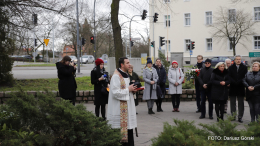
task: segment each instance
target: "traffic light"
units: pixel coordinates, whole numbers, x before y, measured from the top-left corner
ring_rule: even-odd
[[[86,45],[85,44],[85,39],[82,37],[81,43],[82,41],[82,46]]]
[[[133,46],[134,42],[132,40],[131,43],[131,48]]]
[[[32,16],[33,24],[36,25],[37,25],[37,14],[33,14]]]
[[[95,43],[94,38],[94,36],[92,36],[90,37],[90,41],[93,45]]]
[[[143,20],[145,20],[147,16],[147,10],[143,10],[142,19]]]
[[[154,47],[155,43],[155,41],[152,41],[151,44],[152,47]]]
[[[190,45],[189,46],[188,44],[187,49],[190,50]]]
[[[35,39],[34,44],[35,42],[35,48],[37,45],[37,39]]]
[[[195,47],[195,42],[191,42],[191,49],[193,50]]]
[[[160,47],[166,44],[164,42],[166,41],[162,39],[166,38],[164,37],[160,37]]]
[[[153,17],[154,17],[154,22],[158,21],[158,19],[157,19],[159,14],[157,13],[155,13]]]

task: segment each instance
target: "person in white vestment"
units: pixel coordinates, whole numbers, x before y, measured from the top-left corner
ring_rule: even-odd
[[[130,81],[130,79],[127,73],[127,71],[130,67],[130,63],[128,59],[129,58],[123,57],[119,59],[119,67],[121,68],[116,69],[111,79],[110,84],[110,89],[108,102],[107,119],[112,128],[120,128],[123,135],[123,137],[121,141],[122,145],[130,146],[134,146],[134,142],[133,131],[137,126],[137,122],[136,113],[135,103],[133,93],[137,92],[136,87],[137,86],[129,85]]]

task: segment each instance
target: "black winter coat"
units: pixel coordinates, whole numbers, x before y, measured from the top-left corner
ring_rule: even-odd
[[[254,102],[260,102],[260,72],[259,72],[255,75],[254,76],[253,72],[248,72],[243,80],[243,83],[246,88],[246,100],[249,101],[247,100],[252,100]],[[249,86],[253,86],[254,88],[254,90],[253,91],[249,91],[248,88]]]
[[[108,96],[104,96],[101,92],[102,86],[107,87],[108,82],[107,82],[104,80],[99,81],[98,79],[103,75],[104,75],[104,74],[105,69],[104,68],[101,70],[97,69],[97,67],[95,67],[91,72],[91,84],[95,85],[94,86],[94,95],[95,99],[94,101],[94,105],[104,105],[108,103]]]
[[[198,63],[193,66],[192,69],[200,69],[200,70],[206,66],[204,65],[203,61],[200,67]],[[199,81],[196,77],[195,82],[195,86],[199,85]]]
[[[72,99],[76,97],[76,90],[77,86],[75,78],[75,76],[74,76],[76,71],[73,66],[71,66],[65,65],[57,61],[56,66],[58,74],[59,81],[58,83],[59,93],[62,98],[67,99]]]
[[[162,68],[158,68],[154,63],[153,66],[156,70],[159,78],[157,82],[157,85],[159,85],[163,95],[166,93],[166,85],[165,87],[166,79],[166,71],[164,67],[163,66],[162,64],[161,67]]]
[[[247,67],[242,63],[241,63],[238,71],[237,72],[237,67],[235,63],[234,64],[230,66],[228,70],[229,70],[230,84],[229,96],[240,96],[244,97],[245,95],[245,88],[243,84],[243,80],[245,76],[248,71]]]
[[[212,87],[211,85],[211,90],[212,100],[214,101],[219,100],[224,101],[228,99],[228,89],[227,85],[231,84],[230,83],[229,75],[228,74],[228,70],[224,69],[223,73],[217,68],[215,69],[214,69],[212,74],[211,76],[211,80],[210,80]],[[221,81],[225,81],[225,85],[223,87],[220,83]]]
[[[210,84],[211,75],[214,69],[210,67],[208,69],[205,67],[201,69],[200,72],[198,79],[200,86],[200,90],[212,91],[211,90],[211,82]],[[207,89],[204,89],[203,86],[205,84],[207,84]]]

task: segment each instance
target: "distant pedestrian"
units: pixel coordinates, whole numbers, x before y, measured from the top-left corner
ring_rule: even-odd
[[[230,69],[228,68],[232,65],[231,61],[232,60],[228,58],[225,60],[226,68],[226,69]],[[224,113],[227,113],[228,103],[228,99],[225,105],[225,109]],[[228,89],[230,86],[231,85],[228,85]]]
[[[178,67],[178,62],[174,60],[172,63],[172,66],[170,67],[168,72],[169,88],[168,94],[170,94],[171,95],[173,108],[172,112],[179,112],[180,98],[181,93],[182,95],[182,83],[184,79],[184,75],[181,68]]]
[[[155,100],[157,100],[157,94],[156,90],[157,85],[158,77],[156,69],[152,67],[152,60],[149,58],[147,58],[147,64],[144,70],[143,71],[143,78],[145,82],[145,89],[143,93],[143,100],[146,100],[147,102],[148,110],[148,114],[155,114],[152,109],[153,109],[154,101]]]
[[[252,71],[247,73],[244,79],[243,78],[243,83],[246,88],[246,99],[248,102],[250,108],[251,122],[255,122],[257,120],[258,123],[259,121],[258,120],[260,113],[260,73],[259,71],[260,67],[260,63],[258,62],[254,62],[252,66]]]
[[[202,119],[205,118],[206,110],[206,96],[208,100],[208,105],[209,113],[208,111],[209,117],[209,119],[213,119],[213,104],[211,96],[211,85],[210,81],[212,72],[213,72],[213,68],[211,66],[211,61],[210,59],[206,59],[205,62],[205,67],[201,69],[198,79],[198,80],[200,83],[201,102],[201,116],[198,118]]]
[[[229,78],[228,71],[225,66],[225,63],[223,62],[219,62],[215,67],[211,76],[211,80],[210,81],[212,85],[211,90],[211,94],[213,102],[214,104],[215,102],[215,110],[217,117],[217,122],[220,119],[224,120],[224,106],[228,97],[228,90],[227,85],[230,84],[230,80]]]
[[[230,84],[230,88],[229,92],[230,100],[231,113],[233,116],[235,112],[236,114],[236,98],[238,101],[238,120],[241,124],[243,122],[242,119],[244,112],[244,102],[245,92],[245,88],[242,81],[248,71],[247,66],[242,63],[241,62],[241,57],[240,55],[236,55],[235,58],[235,63],[229,67],[229,75],[231,83]],[[234,118],[233,120],[235,120]]]
[[[62,60],[61,61],[56,63],[56,66],[58,74],[59,81],[58,85],[59,93],[62,98],[66,100],[70,100],[70,102],[74,105],[75,105],[76,91],[77,86],[75,78],[76,66],[74,63],[75,62],[71,62],[71,58],[68,56],[64,56]]]
[[[159,78],[157,82],[158,87],[159,86],[162,93],[162,96],[156,98],[159,98],[156,101],[157,108],[157,112],[163,112],[161,105],[162,107],[162,100],[165,96],[166,90],[165,86],[166,80],[166,71],[161,62],[161,59],[157,58],[156,61],[156,62],[153,66],[157,71],[158,76]]]
[[[195,79],[195,83],[196,97],[197,109],[196,113],[201,112],[200,108],[201,104],[200,85],[198,79]],[[193,69],[202,69],[204,67],[203,62],[203,57],[202,55],[198,55],[197,58],[197,63],[198,64],[194,65]]]
[[[130,82],[140,82],[140,80],[138,76],[138,74],[133,71],[133,65],[130,65],[129,69],[128,70],[128,74],[130,78]],[[138,99],[138,95],[139,95],[138,92],[134,93],[135,97],[136,96],[135,102],[135,106],[137,106],[139,103]],[[137,111],[136,114],[138,114]]]
[[[96,66],[91,72],[91,84],[95,85],[94,86],[94,96],[95,98],[94,102],[95,108],[95,113],[98,118],[100,113],[100,107],[101,109],[101,114],[103,119],[106,120],[106,105],[108,102],[108,92],[104,91],[108,86],[109,88],[109,79],[108,74],[105,73],[104,62],[102,59],[97,59],[95,62]],[[106,76],[108,77],[103,77]],[[103,88],[105,89],[102,89]]]

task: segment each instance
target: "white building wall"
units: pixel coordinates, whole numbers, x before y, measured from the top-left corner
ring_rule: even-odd
[[[156,11],[159,15],[158,21],[154,25],[154,40],[156,44],[155,56],[158,57],[159,35],[165,37],[165,40],[171,40],[171,49],[168,53],[168,57],[170,58],[170,52],[184,52],[184,57],[188,57],[190,56],[188,51],[185,51],[185,46],[184,39],[190,39],[195,42],[195,48],[192,57],[196,57],[198,55],[202,55],[207,57],[220,56],[233,56],[233,51],[228,51],[229,45],[227,39],[223,39],[220,41],[213,38],[213,44],[212,51],[206,51],[206,38],[210,38],[213,36],[210,32],[211,28],[207,27],[206,22],[206,11],[212,11],[213,17],[213,24],[214,22],[214,16],[221,6],[230,9],[243,9],[247,12],[251,12],[253,20],[254,16],[254,7],[260,7],[260,0],[255,1],[247,3],[231,4],[229,0],[191,0],[186,2],[185,0],[169,0],[172,2],[168,3],[169,8],[168,9],[168,15],[170,15],[171,26],[167,28],[164,23],[165,20],[164,15],[167,15],[167,6],[163,1],[165,0],[150,0],[149,11],[149,16],[153,16]],[[248,56],[248,52],[260,52],[260,50],[253,50],[253,36],[250,37],[248,37],[249,41],[243,41],[246,47],[240,44],[236,46],[237,50],[236,53],[244,56]],[[191,26],[184,26],[184,13],[190,13],[191,21]],[[153,20],[151,17],[150,30],[150,36],[152,42],[153,40]],[[254,27],[256,34],[260,35],[260,21]],[[153,13],[153,1],[155,1],[155,8]],[[152,56],[154,56],[153,49],[152,50]],[[165,54],[167,57],[167,51],[165,50]],[[165,49],[165,46],[161,47]]]

